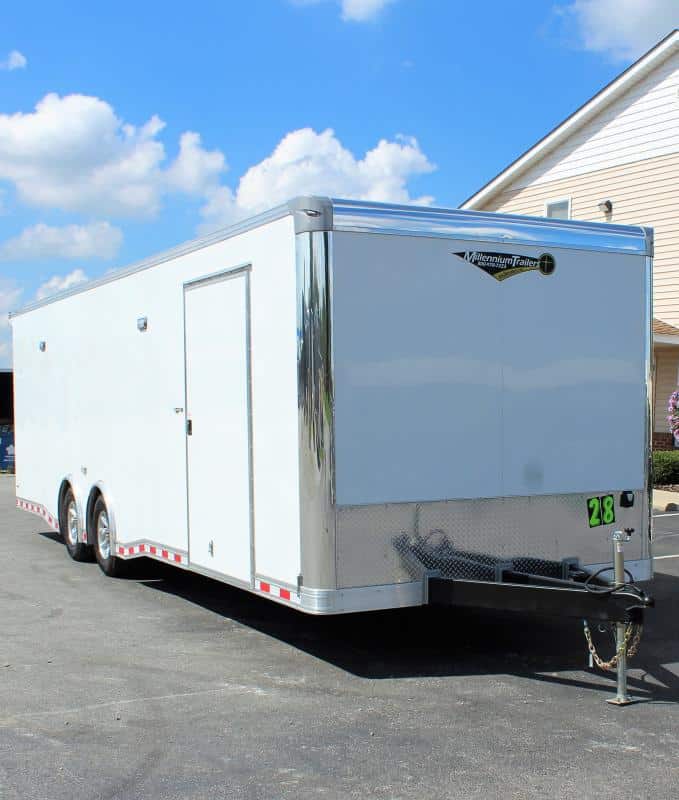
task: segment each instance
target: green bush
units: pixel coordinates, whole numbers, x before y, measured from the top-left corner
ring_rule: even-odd
[[[672,451],[653,451],[653,485],[662,485],[679,484],[679,450]]]

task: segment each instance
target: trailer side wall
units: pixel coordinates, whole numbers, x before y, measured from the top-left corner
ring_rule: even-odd
[[[288,217],[22,314],[13,319],[16,398],[17,494],[56,512],[60,482],[69,475],[83,511],[91,488],[100,482],[113,506],[118,543],[155,541],[183,553],[188,553],[186,445],[185,435],[184,284],[201,277],[250,264],[253,494],[255,529],[255,573],[295,586],[300,569],[297,393],[296,284],[293,220]],[[212,498],[229,520],[227,481],[221,494]],[[136,320],[146,317],[148,330],[139,332]],[[214,470],[220,471],[219,453],[215,453]]]

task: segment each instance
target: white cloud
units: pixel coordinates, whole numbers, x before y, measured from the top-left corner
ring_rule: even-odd
[[[341,11],[342,19],[349,21],[364,22],[374,19],[382,12],[385,7],[393,2],[393,0],[342,0],[341,7]]]
[[[182,133],[176,158],[168,162],[160,135],[165,124],[155,115],[139,128],[123,122],[108,103],[93,96],[48,94],[28,113],[0,114],[0,179],[14,184],[19,201],[27,205],[111,217],[151,217],[158,212],[166,194],[177,193],[203,200],[202,218],[209,229],[254,213],[298,194],[313,193],[381,201],[410,202],[409,179],[435,169],[412,137],[398,136],[392,141],[384,139],[359,158],[342,145],[330,128],[320,133],[306,127],[287,134],[268,157],[248,170],[235,188],[219,182],[227,168],[223,152],[205,149],[197,132]],[[43,256],[69,258],[112,257],[120,246],[121,232],[106,222],[53,228],[38,224],[0,246],[0,258],[29,259]],[[431,203],[430,197],[419,197],[414,202]]]
[[[185,132],[180,138],[180,150],[178,156],[167,171],[166,176],[168,185],[187,194],[200,195],[204,194],[207,188],[216,185],[220,175],[226,168],[226,161],[224,155],[219,151],[206,151],[202,147],[200,134],[193,132]]]
[[[336,0],[340,6],[341,12],[341,17],[344,21],[361,22],[366,22],[376,19],[383,10],[396,0]],[[290,0],[294,5],[305,6],[318,5],[328,0]]]
[[[55,227],[40,223],[25,229],[17,236],[0,244],[0,260],[9,261],[29,260],[42,258],[63,259],[79,258],[84,259],[98,258],[109,259],[116,255],[122,243],[123,235],[119,229],[107,222],[97,222],[89,224]]]
[[[605,53],[615,60],[629,61],[637,58],[678,25],[679,17],[677,0],[576,0],[569,5],[558,8],[559,13],[576,24],[579,37],[585,49],[592,51]]]
[[[0,70],[12,71],[14,70],[26,68],[28,62],[25,56],[20,52],[16,50],[12,50],[8,55],[6,59],[0,62]]]
[[[0,278],[0,366],[9,366],[11,362],[11,334],[8,315],[12,311],[16,310],[20,304],[22,293],[22,289],[13,281]]]
[[[77,268],[65,276],[54,276],[40,286],[36,293],[36,300],[41,300],[56,293],[63,291],[88,280],[87,276],[82,269]]]
[[[308,127],[287,134],[268,157],[248,170],[242,177],[235,192],[223,185],[207,193],[208,201],[201,212],[206,222],[205,229],[210,229],[265,209],[300,194],[319,194],[377,201],[431,203],[432,197],[412,198],[407,187],[408,178],[431,172],[436,168],[421,150],[417,141],[413,137],[398,136],[395,141],[381,140],[360,159],[343,146],[330,128],[319,134]]]
[[[158,137],[165,125],[156,115],[139,127],[124,123],[107,102],[93,96],[47,94],[29,113],[0,114],[0,179],[12,182],[21,201],[32,206],[122,217],[149,218],[158,213],[163,195],[172,192],[198,193],[214,183],[226,164],[220,152],[203,150],[198,135],[190,132],[182,135],[179,156],[167,167],[165,147]]]
[[[14,281],[10,280],[0,279],[0,333],[9,326],[8,314],[17,308],[22,294],[22,289]]]

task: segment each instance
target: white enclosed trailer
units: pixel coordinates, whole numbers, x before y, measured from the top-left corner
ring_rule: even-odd
[[[143,556],[164,560],[312,613],[334,613],[424,604],[430,575],[485,581],[503,580],[503,571],[568,577],[570,569],[590,573],[608,563],[613,528],[634,528],[627,567],[637,579],[651,577],[649,480],[651,233],[643,228],[307,197],[292,201],[258,217],[27,307],[14,314],[17,503],[61,531],[75,559],[95,553],[104,571],[114,575],[123,560]]]

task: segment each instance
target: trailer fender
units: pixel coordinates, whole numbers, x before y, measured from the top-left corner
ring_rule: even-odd
[[[109,524],[109,529],[112,537],[111,542],[114,551],[117,540],[117,531],[115,519],[115,506],[109,491],[103,481],[98,481],[91,487],[88,498],[86,518],[87,530],[91,532],[91,538],[94,543],[94,530],[93,513],[95,504],[98,497],[102,497],[107,508]]]
[[[74,497],[76,503],[78,514],[78,542],[87,544],[87,530],[86,519],[84,513],[84,505],[82,501],[82,497],[72,474],[70,472],[62,481],[58,492],[57,509],[57,516],[59,523],[60,531],[62,523],[62,508],[63,500],[67,490],[70,489]]]

